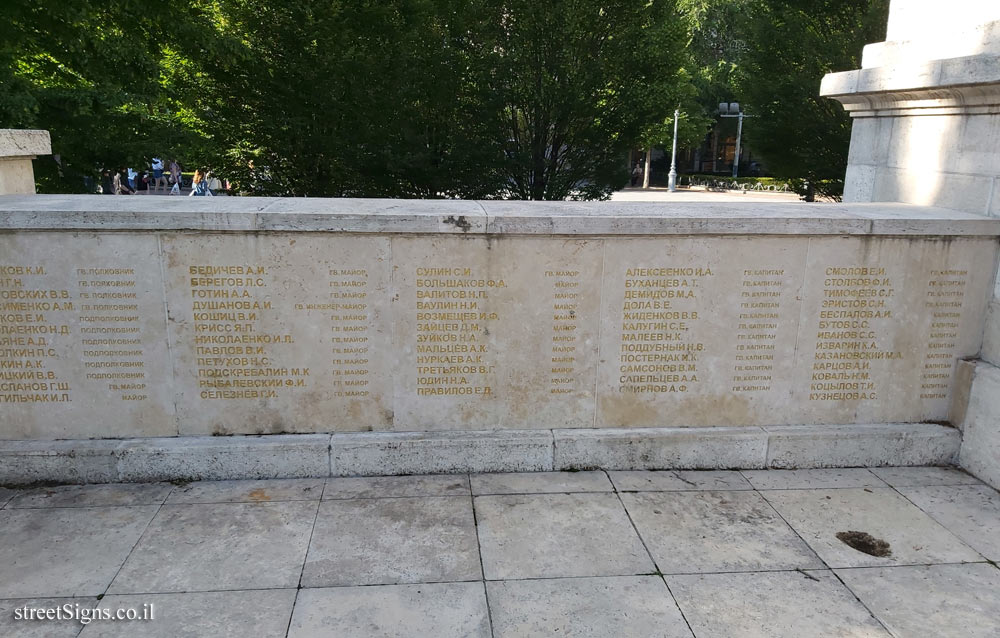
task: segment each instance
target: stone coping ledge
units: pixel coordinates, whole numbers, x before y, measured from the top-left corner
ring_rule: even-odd
[[[1000,236],[1000,220],[949,209],[886,203],[835,204],[773,203],[537,202],[430,200],[224,197],[204,198],[156,196],[38,195],[30,196],[0,196],[0,231],[159,231],[397,233],[428,233],[473,235],[871,235]]]
[[[892,424],[674,428],[514,430],[437,432],[301,434],[258,436],[156,438],[116,440],[0,441],[0,485],[23,485],[39,483],[88,483],[247,479],[570,470],[731,469],[858,467],[954,464],[962,439],[958,429],[929,423]]]
[[[983,53],[959,57],[913,62],[905,62],[836,73],[827,74],[821,82],[820,95],[838,100],[849,111],[881,110],[893,108],[917,108],[924,109],[956,106],[964,108],[985,107],[991,113],[1000,103],[1000,54]]]
[[[0,159],[31,157],[51,154],[51,143],[49,131],[44,130],[0,129]]]

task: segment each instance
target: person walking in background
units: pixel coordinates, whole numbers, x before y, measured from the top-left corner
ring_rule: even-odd
[[[210,172],[206,172],[206,179],[208,183],[208,187],[214,196],[214,194],[223,190],[223,185],[220,179]]]
[[[110,169],[104,168],[101,173],[101,194],[111,195],[115,194],[115,189],[114,182]]]
[[[208,185],[208,181],[205,172],[199,169],[197,169],[192,180],[192,189],[189,196],[214,196]]]
[[[129,184],[128,173],[126,168],[120,167],[118,171],[114,174],[113,181],[113,192],[117,195],[130,195],[135,193]]]
[[[182,185],[182,177],[181,168],[176,159],[172,159],[168,165],[168,170],[170,174],[171,189],[170,194],[179,196]]]
[[[634,187],[637,185],[638,181],[642,174],[641,162],[637,161],[631,172],[631,186]]]
[[[153,157],[151,163],[153,187],[152,192],[154,193],[158,191],[162,184],[163,191],[167,192],[167,181],[164,172],[164,163],[162,159],[157,157]]]
[[[149,176],[145,170],[142,170],[137,173],[134,179],[136,194],[145,195],[149,193],[150,184],[150,180]]]

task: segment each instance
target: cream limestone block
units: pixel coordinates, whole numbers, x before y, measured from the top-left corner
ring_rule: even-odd
[[[793,367],[796,330],[800,315],[799,300],[808,240],[803,238],[689,238],[608,240],[605,257],[598,390],[598,427],[739,425],[772,423],[787,411],[788,391],[798,374]]]
[[[42,155],[47,155],[51,153],[51,141],[49,132],[45,130],[15,129],[0,129],[0,158],[23,157]]]
[[[166,334],[163,289],[156,236],[129,233],[113,234],[24,233],[0,235],[0,439],[35,439],[167,436],[177,434]]]
[[[164,235],[162,240],[166,273],[171,347],[173,354],[181,435],[213,434],[349,431],[383,429],[391,423],[391,374],[386,364],[390,343],[388,312],[389,238],[274,233],[266,235]]]
[[[35,194],[35,185],[31,156],[26,158],[0,159],[0,195]]]
[[[594,383],[596,375],[602,245],[601,240],[524,237],[513,239],[396,237],[392,245],[393,258],[395,430],[511,428],[594,427]]]
[[[813,238],[810,244],[796,352],[796,381],[792,386],[790,408],[782,414],[809,423],[862,423],[866,422],[940,420],[947,418],[955,359],[973,355],[979,350],[990,276],[974,265],[991,259],[995,249],[993,242],[974,240],[928,240],[912,242],[889,238],[849,239]]]
[[[602,427],[740,425],[946,420],[955,360],[978,353],[991,273],[975,265],[993,261],[996,243],[987,239],[907,240],[888,238],[712,238],[608,241],[605,258],[598,398],[598,425]]]

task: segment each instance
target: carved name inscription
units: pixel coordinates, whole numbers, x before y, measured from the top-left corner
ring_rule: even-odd
[[[0,238],[0,434],[6,438],[454,429],[764,425],[791,423],[853,423],[936,420],[947,417],[956,359],[978,352],[991,275],[977,264],[992,263],[997,245],[992,240],[811,237],[504,238],[298,234],[149,234],[70,235],[55,233],[26,239]]]

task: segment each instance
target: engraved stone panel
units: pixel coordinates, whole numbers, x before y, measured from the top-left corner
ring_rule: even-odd
[[[588,239],[524,238],[509,239],[400,237],[393,239],[393,273],[395,377],[395,429],[439,429],[593,427],[600,269],[602,260],[602,242]]]
[[[108,235],[56,233],[0,234],[0,439],[136,437],[176,435],[169,355],[167,351],[163,289],[156,236],[125,233]]]
[[[379,429],[391,422],[391,378],[385,363],[390,343],[388,320],[389,238],[274,233],[258,235],[168,235],[163,238],[171,344],[173,351],[181,434],[312,432]]]
[[[0,234],[0,439],[252,434],[295,432],[722,426],[938,421],[948,419],[955,361],[978,353],[996,257],[996,241],[989,237],[676,235],[640,236],[453,235],[282,231],[254,233],[25,232]]]
[[[756,424],[773,422],[777,409],[788,402],[799,310],[799,298],[808,240],[797,238],[690,238],[609,240],[606,248],[598,388],[598,425],[602,427],[631,426],[684,426]]]
[[[956,359],[977,354],[990,282],[990,273],[976,264],[991,263],[995,248],[992,241],[969,239],[937,240],[909,240],[877,237],[862,240],[811,238],[796,363],[801,373],[793,395],[801,422],[857,422],[946,420],[952,375]]]
[[[609,240],[606,254],[597,422],[606,427],[637,425],[749,425],[940,420],[947,418],[952,371],[957,358],[976,354],[988,295],[989,270],[974,266],[992,261],[994,242],[974,239],[922,240],[879,238],[729,238],[657,240]]]

